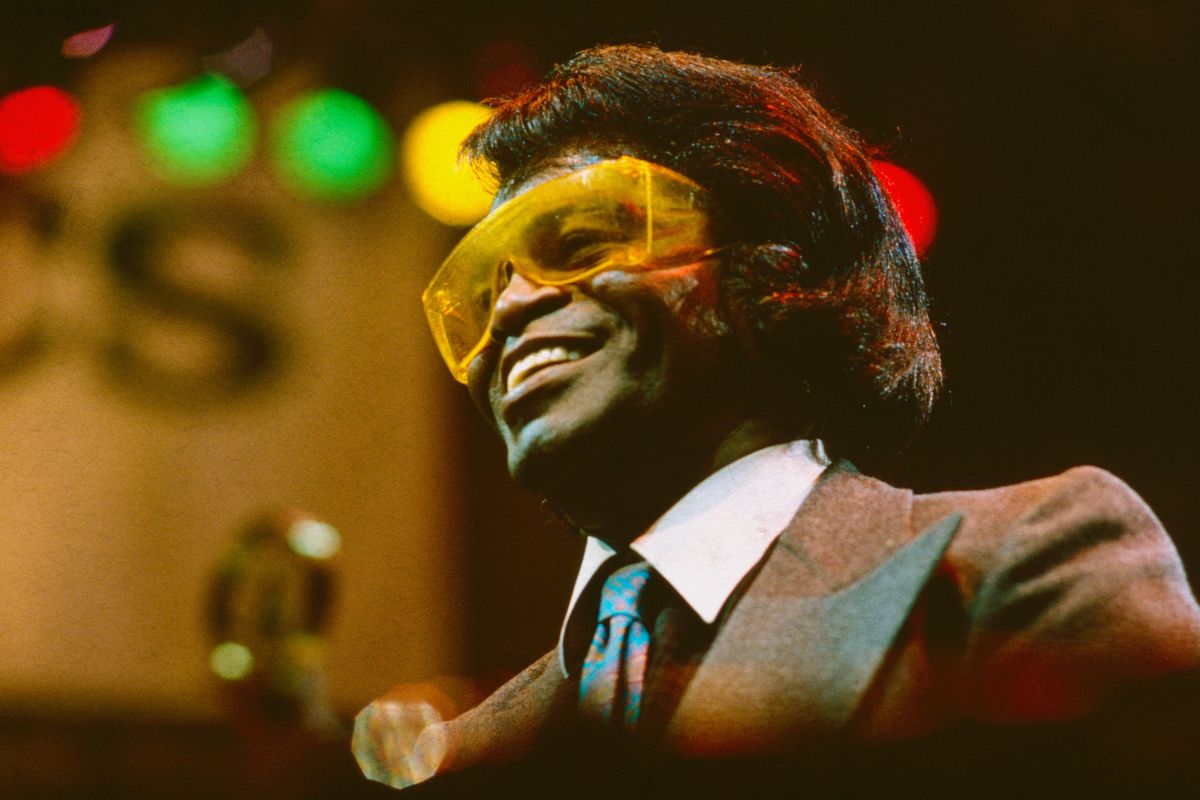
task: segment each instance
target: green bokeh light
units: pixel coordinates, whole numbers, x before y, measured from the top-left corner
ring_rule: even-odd
[[[243,168],[254,154],[256,126],[253,110],[242,92],[226,78],[212,74],[205,74],[181,85],[149,92],[142,96],[137,108],[137,122],[143,144],[152,156],[159,171],[167,178],[189,183],[211,183],[231,176]]]
[[[284,179],[300,192],[323,200],[347,200],[362,196],[377,188],[389,177],[393,162],[393,137],[386,123],[369,103],[354,95],[337,89],[326,89],[303,96],[284,109],[274,136],[275,161]]]
[[[233,642],[223,642],[214,647],[210,654],[210,666],[214,673],[227,681],[237,681],[246,677],[254,669],[254,658],[249,648],[239,643]]]

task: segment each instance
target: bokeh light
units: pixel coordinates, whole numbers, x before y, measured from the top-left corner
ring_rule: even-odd
[[[442,714],[432,703],[415,697],[393,698],[385,696],[364,708],[356,718],[351,748],[359,765],[367,779],[398,788],[405,788],[421,782],[434,775],[445,757],[448,743]]]
[[[230,641],[219,644],[211,651],[209,661],[211,670],[219,677],[225,680],[232,681],[242,680],[254,669],[254,658],[249,648],[239,643]]]
[[[92,56],[99,52],[110,41],[117,25],[113,23],[105,26],[77,33],[64,39],[61,48],[61,53],[64,57],[73,58],[84,58]]]
[[[370,104],[356,95],[338,89],[326,89],[301,96],[284,109],[273,136],[275,163],[285,181],[299,192],[318,199],[337,201],[361,197],[380,187],[389,177],[393,164],[394,141],[388,125]]]
[[[256,28],[251,35],[231,48],[220,53],[205,57],[202,62],[209,71],[222,73],[243,87],[250,86],[265,76],[271,68],[274,47],[268,34],[262,28]]]
[[[894,205],[917,253],[922,256],[934,240],[937,226],[937,208],[931,193],[920,179],[910,171],[891,163],[875,160],[872,164],[875,174]]]
[[[484,99],[511,95],[535,83],[540,75],[539,59],[529,46],[516,41],[497,41],[485,45],[472,57],[471,72],[477,97]]]
[[[287,539],[290,548],[299,555],[312,559],[323,560],[331,558],[339,551],[341,544],[341,535],[336,528],[326,523],[311,519],[301,519],[288,528]]]
[[[206,73],[182,85],[147,92],[140,100],[137,109],[137,123],[142,143],[150,155],[158,172],[167,179],[194,184],[210,183],[230,177],[245,167],[254,153],[257,128],[253,109],[239,88],[225,77]]]
[[[487,213],[493,194],[481,181],[469,163],[458,160],[458,151],[462,142],[471,130],[490,116],[491,110],[482,104],[466,101],[450,101],[425,110],[412,120],[405,134],[402,150],[402,160],[406,179],[415,203],[428,214],[441,222],[452,225],[469,225],[477,221]]]
[[[9,94],[0,100],[0,171],[10,174],[25,173],[47,164],[65,151],[77,134],[82,112],[77,101],[67,92],[51,86],[37,86]]]

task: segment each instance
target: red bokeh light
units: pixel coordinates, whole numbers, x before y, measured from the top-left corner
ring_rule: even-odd
[[[920,179],[906,169],[887,162],[873,160],[872,165],[877,178],[893,203],[917,253],[923,255],[934,239],[937,225],[937,209],[932,195]]]
[[[471,70],[477,96],[480,100],[507,96],[520,91],[537,82],[541,72],[538,55],[529,47],[519,42],[507,41],[497,41],[486,45],[477,52],[472,60]]]
[[[0,100],[0,171],[12,174],[24,173],[50,162],[67,148],[77,133],[81,114],[79,104],[70,94],[51,86],[38,86],[12,93]]]

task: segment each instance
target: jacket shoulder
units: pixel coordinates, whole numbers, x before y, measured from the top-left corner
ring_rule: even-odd
[[[995,488],[949,491],[915,496],[915,514],[935,518],[945,509],[962,511],[976,517],[986,516],[998,523],[1015,520],[1027,514],[1033,505],[1050,513],[1076,504],[1108,512],[1145,518],[1141,521],[1158,524],[1148,506],[1124,481],[1104,469],[1093,466],[1078,466],[1056,475]]]
[[[947,555],[971,587],[976,587],[997,570],[1023,561],[1027,574],[1085,553],[1125,559],[1137,553],[1184,577],[1174,546],[1160,523],[1146,503],[1121,479],[1097,466],[1079,466],[1053,476],[998,488],[919,495],[914,498],[914,530],[920,530],[951,512],[963,515],[960,530]]]
[[[1122,480],[1097,467],[1079,467],[1051,477],[990,490],[951,492],[919,496],[914,501],[914,525],[955,512],[962,516],[961,527],[944,560],[941,575],[955,586],[964,625],[963,687],[972,686],[970,703],[979,717],[1022,719],[1068,715],[1091,705],[1110,688],[1132,679],[1192,667],[1200,663],[1200,614],[1176,550],[1152,511]]]

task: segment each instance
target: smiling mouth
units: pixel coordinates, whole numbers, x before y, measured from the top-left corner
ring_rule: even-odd
[[[515,362],[508,372],[506,383],[506,393],[511,392],[532,375],[538,371],[550,366],[576,361],[583,357],[586,353],[583,349],[559,345],[552,345],[539,348],[523,356]]]

